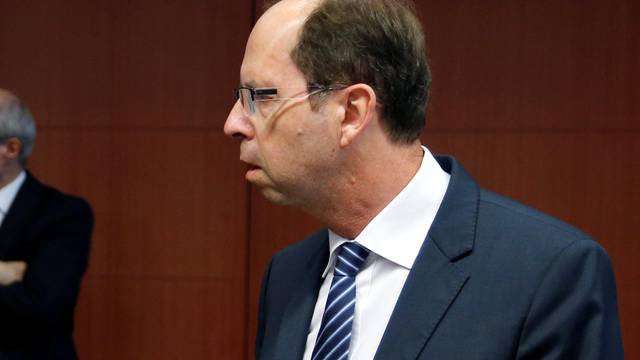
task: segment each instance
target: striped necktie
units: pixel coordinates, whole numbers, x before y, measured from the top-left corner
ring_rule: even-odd
[[[356,298],[356,285],[355,278],[370,251],[355,242],[348,242],[341,245],[339,249],[332,282],[329,292],[322,321],[312,354],[311,360],[335,360],[348,358]]]

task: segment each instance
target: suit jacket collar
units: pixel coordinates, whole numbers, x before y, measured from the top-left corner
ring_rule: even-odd
[[[440,166],[451,175],[450,183],[442,203],[414,266],[407,279],[375,356],[375,360],[390,359],[416,359],[425,347],[441,320],[465,284],[469,277],[455,262],[466,256],[472,251],[475,239],[479,194],[479,187],[453,157],[437,157]]]
[[[451,175],[449,186],[431,229],[429,235],[448,259],[453,261],[469,253],[473,248],[475,239],[480,189],[472,178],[454,157],[446,156],[438,156],[436,158],[442,168]]]
[[[37,208],[44,190],[44,186],[27,171],[27,176],[23,184],[17,194],[13,202],[0,227],[0,259],[4,257],[8,250],[16,234],[22,231],[25,226],[31,222],[31,219]]]

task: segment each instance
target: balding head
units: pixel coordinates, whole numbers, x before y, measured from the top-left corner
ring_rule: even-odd
[[[0,109],[2,109],[8,107],[17,102],[19,102],[18,98],[12,93],[9,91],[4,89],[0,89]]]
[[[271,7],[259,18],[252,31],[246,45],[245,58],[241,71],[241,77],[244,82],[251,84],[264,84],[272,82],[276,78],[282,78],[281,74],[271,73],[271,69],[290,68],[296,68],[290,57],[291,52],[298,42],[299,33],[307,17],[315,8],[318,1],[300,0],[285,0],[277,3]]]
[[[26,163],[27,159],[31,152],[35,140],[36,132],[34,120],[28,108],[22,104],[18,97],[8,90],[0,89],[0,142],[4,143],[11,138],[16,138],[20,140],[21,146],[20,152],[18,158],[19,163],[23,168]]]
[[[254,27],[253,32],[266,30],[268,34],[275,38],[281,39],[281,36],[285,34],[296,34],[304,23],[309,15],[321,2],[321,0],[283,0],[275,3],[267,9],[263,15],[258,20]]]
[[[291,63],[302,73],[308,84],[331,86],[335,84],[367,84],[375,90],[381,108],[383,124],[393,142],[411,144],[418,139],[424,127],[427,99],[431,78],[426,56],[423,31],[411,0],[319,0],[315,1],[293,0],[282,0],[269,7],[254,29],[254,35],[262,35],[256,43],[263,45],[271,43],[273,48],[279,47],[277,54]]]

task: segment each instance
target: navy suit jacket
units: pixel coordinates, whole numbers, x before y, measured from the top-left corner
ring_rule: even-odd
[[[84,200],[66,195],[37,181],[30,173],[26,178],[0,227],[0,261],[26,261],[27,267],[23,281],[0,287],[0,360],[68,360],[77,359],[72,338],[74,310],[79,290],[80,283],[87,266],[93,220],[90,207]]]
[[[528,207],[480,188],[453,157],[437,157],[440,166],[452,176],[445,197],[404,286],[376,354],[375,360],[428,359],[533,359],[623,359],[623,354],[617,307],[615,282],[609,258],[601,247],[581,231]],[[321,275],[328,260],[328,236],[325,229],[276,254],[267,268],[262,285],[256,348],[256,359],[299,360],[303,355],[310,322],[322,280]]]

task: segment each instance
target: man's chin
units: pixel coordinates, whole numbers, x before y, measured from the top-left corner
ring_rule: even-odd
[[[247,171],[246,180],[258,189],[264,198],[270,202],[279,205],[290,206],[294,204],[291,197],[278,190],[274,184],[261,169]]]
[[[261,193],[266,200],[277,205],[288,206],[292,205],[291,199],[282,193],[270,187],[261,187],[260,190]]]

